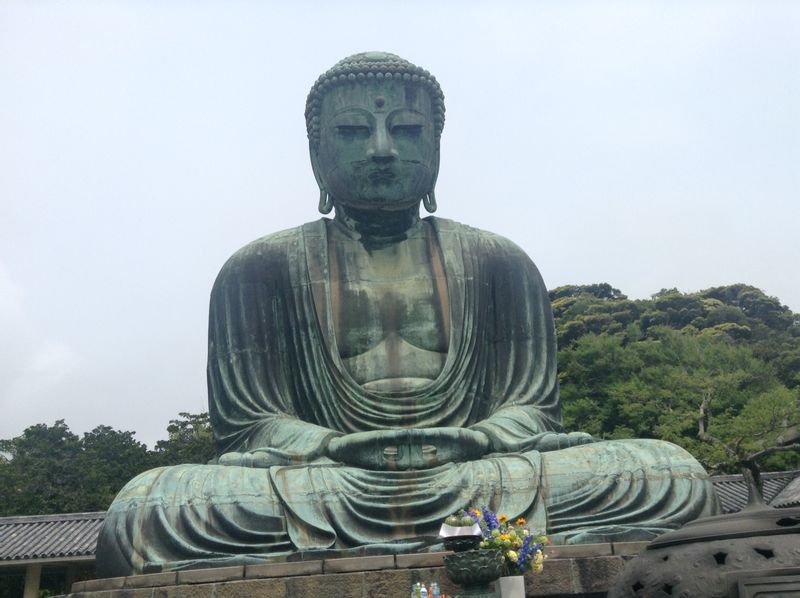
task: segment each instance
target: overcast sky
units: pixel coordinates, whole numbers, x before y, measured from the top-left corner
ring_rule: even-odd
[[[101,424],[135,432],[151,447],[178,412],[206,410],[205,366],[208,295],[216,273],[232,251],[259,236],[316,219],[317,191],[309,164],[303,116],[305,96],[316,77],[344,56],[367,50],[392,51],[434,72],[445,92],[447,112],[437,196],[440,216],[498,232],[520,244],[538,265],[549,287],[607,281],[633,298],[644,298],[667,286],[689,291],[738,282],[753,284],[800,312],[800,1],[487,2],[301,2],[120,0],[0,1],[0,439],[18,435],[29,425],[63,418],[79,434]]]

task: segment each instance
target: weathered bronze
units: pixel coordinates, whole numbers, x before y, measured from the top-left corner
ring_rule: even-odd
[[[556,370],[556,340],[547,291],[534,264],[517,246],[502,237],[444,219],[419,217],[420,203],[433,212],[444,109],[442,90],[430,74],[394,55],[376,52],[350,56],[322,76],[311,90],[306,113],[313,171],[320,188],[319,211],[336,215],[259,239],[238,251],[222,268],[211,294],[208,367],[209,408],[220,457],[216,464],[179,466],[148,471],[127,484],[111,507],[98,544],[98,568],[102,575],[257,561],[299,551],[332,549],[417,550],[433,542],[444,517],[466,506],[482,504],[513,517],[523,516],[562,543],[649,539],[701,515],[715,513],[716,500],[705,472],[689,454],[674,445],[657,441],[594,442],[586,433],[562,433]]]

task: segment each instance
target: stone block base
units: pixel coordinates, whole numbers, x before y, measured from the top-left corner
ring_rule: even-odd
[[[388,598],[408,598],[412,585],[418,582],[429,584],[435,580],[448,596],[454,596],[461,590],[446,577],[442,560],[445,552],[407,555],[386,555],[190,570],[86,581],[74,584],[69,598]],[[525,579],[526,596],[560,598],[575,596],[603,597],[617,574],[629,558],[643,550],[647,543],[632,543],[550,547],[542,575],[528,574]]]

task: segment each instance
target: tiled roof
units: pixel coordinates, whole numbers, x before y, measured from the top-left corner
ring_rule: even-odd
[[[773,500],[772,505],[778,507],[785,507],[800,506],[800,476],[791,481]]]
[[[741,474],[735,475],[715,476],[711,478],[718,496],[724,513],[731,513],[739,511],[747,504],[748,494],[748,487]],[[761,474],[763,497],[766,504],[772,504],[774,499],[800,474],[800,471],[773,472]],[[779,505],[776,501],[775,506],[790,506],[781,501]],[[795,493],[800,499],[800,485]]]
[[[34,559],[53,559],[88,556],[93,557],[99,531],[105,517],[105,512],[25,516],[0,518],[0,565],[5,562]]]

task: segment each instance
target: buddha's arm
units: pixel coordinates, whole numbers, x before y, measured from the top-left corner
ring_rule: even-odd
[[[328,455],[327,448],[330,440],[342,434],[337,432],[287,416],[262,417],[253,427],[247,437],[246,444],[243,448],[248,452],[257,456],[257,460],[267,465],[284,465],[311,462]]]
[[[271,356],[254,349],[237,352],[210,352],[208,370],[209,403],[211,422],[220,454],[260,452],[260,465],[287,464],[312,461],[324,456],[330,439],[342,433],[304,421],[297,416],[290,398],[295,389],[291,387],[291,379],[271,370]]]
[[[257,453],[257,459],[251,465],[260,466],[309,462],[324,456],[330,439],[341,434],[327,428],[301,420],[292,413],[291,406],[282,405],[283,393],[274,388],[269,388],[270,382],[260,380],[259,373],[264,366],[262,355],[245,353],[234,356],[220,357],[214,363],[210,359],[208,371],[211,421],[220,453]],[[221,463],[239,464],[223,458]]]
[[[562,430],[556,360],[557,354],[555,326],[547,290],[537,269],[527,255],[511,242],[500,239],[488,253],[482,276],[489,295],[485,334],[490,339],[491,357],[487,358],[493,377],[488,416],[469,427],[484,433],[491,439],[491,451],[504,453],[531,450],[552,450],[592,441],[587,434],[561,434]]]
[[[317,360],[310,352],[315,347],[308,341],[310,325],[304,296],[298,292],[297,276],[291,275],[286,242],[290,237],[261,239],[237,252],[222,269],[213,288],[210,302],[208,367],[209,411],[219,453],[261,453],[261,461],[282,462],[309,462],[324,455],[329,440],[340,433],[313,422],[321,407],[313,402],[320,399],[313,385]]]
[[[490,439],[491,451],[500,453],[521,452],[532,450],[538,450],[544,452],[558,450],[592,442],[595,440],[588,434],[581,432],[564,433],[559,430],[549,430],[543,427],[547,424],[536,411],[518,407],[511,407],[502,410],[489,418],[470,428],[484,432]]]

